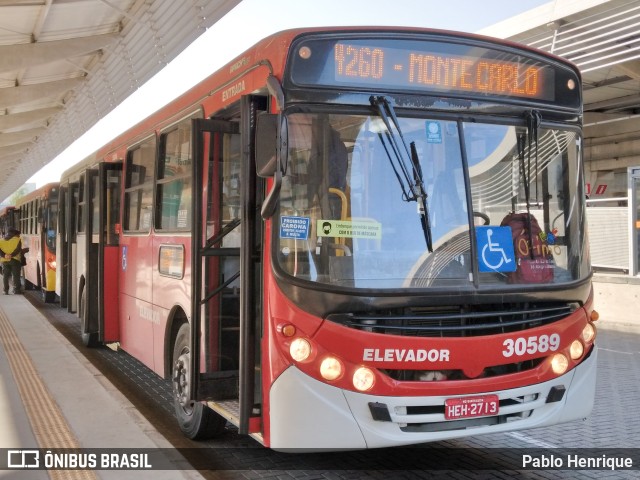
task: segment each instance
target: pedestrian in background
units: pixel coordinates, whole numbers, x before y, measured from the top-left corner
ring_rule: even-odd
[[[7,295],[9,292],[9,287],[10,279],[13,278],[13,293],[18,294],[22,293],[20,278],[21,263],[22,257],[22,245],[19,231],[14,228],[10,228],[5,236],[0,239],[0,253],[2,257],[0,260],[2,266],[4,294]]]

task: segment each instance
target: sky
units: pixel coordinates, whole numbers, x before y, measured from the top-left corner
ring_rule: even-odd
[[[101,146],[181,94],[253,45],[259,40],[275,32],[289,28],[309,26],[360,25],[412,26],[474,32],[508,18],[549,2],[550,0],[308,0],[243,0],[240,4],[204,33],[172,62],[48,164],[27,181],[38,187],[58,179],[61,172],[92,153]]]

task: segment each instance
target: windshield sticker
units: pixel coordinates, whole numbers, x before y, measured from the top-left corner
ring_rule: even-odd
[[[515,272],[517,267],[515,259],[515,255],[511,228],[507,226],[503,227],[491,226],[479,226],[475,228],[478,252],[479,266],[479,272]]]
[[[381,226],[380,222],[370,221],[326,220],[318,220],[317,227],[318,237],[348,238],[358,238],[381,239]]]
[[[431,143],[438,144],[442,143],[442,136],[440,122],[434,121],[426,121],[426,127],[427,143]]]
[[[282,216],[280,224],[280,238],[283,239],[307,240],[309,236],[310,218],[308,217],[286,216]]]

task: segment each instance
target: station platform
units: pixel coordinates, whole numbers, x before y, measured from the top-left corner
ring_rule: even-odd
[[[172,465],[172,470],[133,470],[129,471],[105,469],[69,470],[0,470],[0,479],[22,479],[35,480],[52,478],[79,479],[187,479],[194,480],[202,478],[171,445],[93,365],[51,325],[43,315],[22,295],[0,295],[0,453],[8,456],[7,450],[39,449],[153,449],[161,452]]]

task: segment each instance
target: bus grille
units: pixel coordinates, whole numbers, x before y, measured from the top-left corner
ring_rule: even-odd
[[[574,303],[537,304],[531,303],[520,303],[518,304],[483,305],[417,307],[362,313],[344,313],[327,315],[327,320],[359,330],[389,335],[426,337],[473,337],[521,331],[549,324],[562,319],[577,309],[578,305]]]

